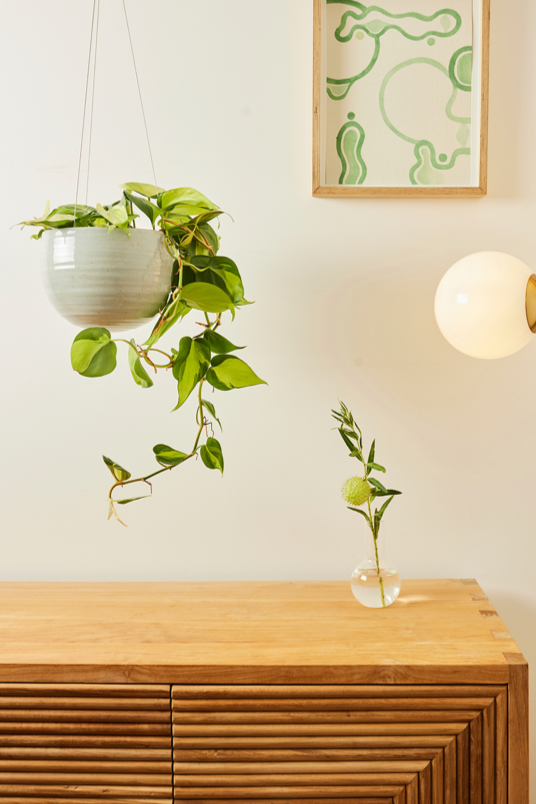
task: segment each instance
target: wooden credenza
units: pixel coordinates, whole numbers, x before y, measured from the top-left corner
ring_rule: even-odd
[[[400,599],[386,610],[363,609],[354,599],[348,582],[246,583],[0,584],[0,804],[94,804],[101,801],[130,804],[316,804],[420,804],[528,804],[528,665],[482,589],[472,580],[404,581]]]

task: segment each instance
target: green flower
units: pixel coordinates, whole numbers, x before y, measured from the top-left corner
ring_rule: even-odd
[[[366,479],[356,476],[350,478],[343,484],[342,491],[342,495],[345,501],[350,504],[355,506],[359,506],[365,503],[369,498],[371,494],[371,488]]]

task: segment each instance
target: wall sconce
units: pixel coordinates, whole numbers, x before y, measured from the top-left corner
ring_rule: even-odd
[[[465,257],[453,265],[442,278],[437,289],[435,299],[435,313],[438,326],[448,342],[461,352],[473,357],[488,359],[505,357],[519,350],[528,343],[536,332],[536,275],[522,262],[514,257],[498,252],[481,252]]]

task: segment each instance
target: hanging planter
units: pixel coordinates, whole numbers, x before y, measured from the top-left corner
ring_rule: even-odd
[[[132,329],[147,323],[164,308],[171,288],[173,260],[166,250],[163,233],[150,230],[133,229],[126,231],[117,228],[112,231],[102,228],[88,227],[50,230],[44,232],[42,239],[42,279],[49,300],[58,313],[70,322],[82,327],[105,326],[112,331]]]

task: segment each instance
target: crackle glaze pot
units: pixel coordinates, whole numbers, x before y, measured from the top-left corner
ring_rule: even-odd
[[[42,237],[42,279],[48,298],[58,313],[72,323],[82,327],[103,326],[113,331],[132,329],[150,321],[164,305],[167,299],[172,279],[173,260],[166,251],[163,234],[152,230],[132,229],[128,231],[116,229],[109,232],[106,228],[72,228],[61,230],[47,230]]]

